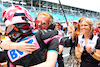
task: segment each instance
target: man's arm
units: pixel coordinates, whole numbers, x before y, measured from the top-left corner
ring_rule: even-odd
[[[30,41],[28,40],[27,40],[17,43],[13,42],[8,38],[6,39],[4,39],[0,45],[0,47],[6,50],[11,50],[16,49],[20,51],[29,53],[30,54],[33,52],[36,47],[34,44],[28,44],[26,43]],[[5,46],[6,46],[6,47],[5,48]]]
[[[46,61],[37,65],[33,66],[30,67],[55,67],[56,62],[57,60],[58,54],[55,52],[50,51],[48,52],[47,53],[47,57]]]
[[[57,59],[58,55],[58,51],[59,47],[58,49],[59,42],[57,38],[52,39],[48,44],[47,43],[48,47],[47,56],[46,61],[41,63],[34,66],[30,66],[33,67],[55,67],[55,66]]]
[[[59,51],[58,53],[59,55],[63,52],[64,44],[65,46],[64,39],[63,37],[60,41],[59,46]]]
[[[64,47],[63,45],[59,45],[59,54],[58,52],[59,56],[62,52]]]

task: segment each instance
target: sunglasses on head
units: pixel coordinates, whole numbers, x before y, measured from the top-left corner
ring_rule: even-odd
[[[98,28],[100,28],[99,26]]]
[[[41,21],[35,20],[36,25],[37,24],[41,23],[43,25],[47,23],[45,21]]]

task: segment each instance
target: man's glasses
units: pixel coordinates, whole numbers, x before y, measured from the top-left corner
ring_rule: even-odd
[[[35,23],[37,24],[41,23],[39,24],[44,25],[47,23],[45,21],[41,21],[35,20]]]
[[[99,26],[98,28],[100,28]]]

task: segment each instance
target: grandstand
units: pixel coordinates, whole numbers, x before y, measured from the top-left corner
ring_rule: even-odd
[[[65,22],[65,18],[64,17],[59,3],[57,2],[52,2],[49,0],[0,0],[0,19],[1,25],[3,28],[2,27],[2,32],[4,32],[4,23],[3,25],[4,22],[2,20],[2,12],[9,7],[15,5],[19,5],[24,7],[29,10],[29,11],[33,18],[33,20],[37,17],[38,13],[42,11],[48,12],[52,15],[54,19],[53,23],[58,22],[62,22],[60,23]],[[66,4],[62,4],[63,10],[64,8],[65,15],[67,18],[68,22],[70,22],[74,20],[77,20],[81,17],[87,18],[87,17],[91,19],[94,23],[94,26],[96,26],[96,22],[98,21],[100,16],[100,12],[86,9],[78,8],[79,7],[70,6]]]

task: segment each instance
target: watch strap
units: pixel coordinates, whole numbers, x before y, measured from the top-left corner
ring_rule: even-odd
[[[94,52],[93,52],[89,55],[94,55]]]

